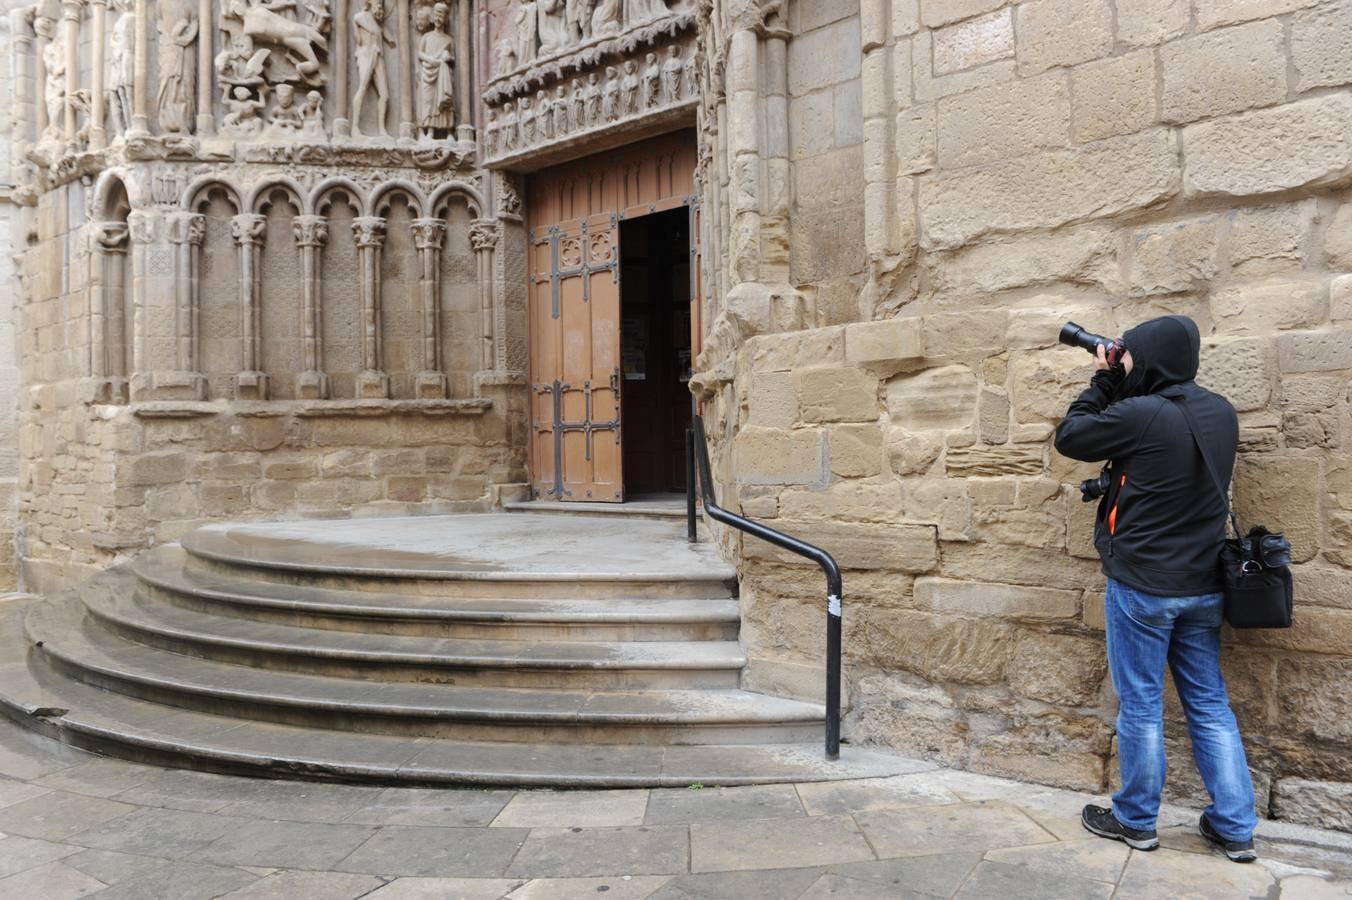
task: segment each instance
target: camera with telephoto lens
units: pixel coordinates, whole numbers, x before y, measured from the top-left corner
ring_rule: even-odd
[[[1063,344],[1084,349],[1092,355],[1096,355],[1098,346],[1102,345],[1105,349],[1106,358],[1109,365],[1114,366],[1120,363],[1125,350],[1123,343],[1120,339],[1109,338],[1091,333],[1082,327],[1069,321],[1061,330],[1058,341]]]
[[[1092,502],[1106,495],[1111,487],[1111,478],[1109,470],[1105,467],[1095,478],[1085,480],[1079,485],[1082,493],[1082,502]]]

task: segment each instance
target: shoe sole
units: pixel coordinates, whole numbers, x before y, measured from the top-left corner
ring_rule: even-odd
[[[1250,863],[1256,861],[1257,857],[1256,851],[1248,850],[1232,851],[1225,847],[1223,840],[1207,831],[1199,824],[1198,831],[1201,836],[1218,849],[1222,850],[1230,861],[1241,863]]]
[[[1146,852],[1158,849],[1159,843],[1158,838],[1140,839],[1134,839],[1120,833],[1106,831],[1093,827],[1082,818],[1081,823],[1086,830],[1101,837],[1122,841],[1134,849]]]

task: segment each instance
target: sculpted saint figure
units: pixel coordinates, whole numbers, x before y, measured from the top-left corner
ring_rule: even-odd
[[[552,108],[553,120],[553,130],[556,137],[563,137],[570,131],[569,106],[566,87],[560,84],[557,88]]]
[[[680,57],[680,49],[678,45],[672,45],[669,49],[669,57],[662,67],[662,80],[664,100],[666,104],[673,104],[680,100],[681,94],[683,71],[683,63]]]
[[[42,52],[45,74],[43,101],[47,111],[47,127],[41,139],[48,140],[59,140],[63,134],[66,102],[65,81],[65,62],[64,41],[55,38],[55,22],[45,17],[36,19],[39,34],[49,39]],[[130,85],[128,85],[125,127],[130,126]]]
[[[636,60],[629,59],[625,61],[624,66],[625,75],[621,83],[622,96],[620,114],[625,115],[635,114],[638,110],[639,90],[639,80]]]
[[[566,0],[566,7],[565,16],[568,28],[569,42],[574,43],[589,39],[592,35],[592,27],[591,18],[595,0]]]
[[[542,140],[548,140],[554,136],[553,126],[552,107],[551,101],[544,90],[539,90],[537,94],[535,107],[537,120],[537,132]]]
[[[657,107],[660,87],[661,71],[655,53],[648,53],[645,60],[646,64],[642,76],[642,104],[644,109],[649,109]]]
[[[603,117],[606,122],[616,122],[620,116],[620,85],[617,70],[612,66],[608,66],[606,70],[607,79],[604,89],[602,108]]]
[[[592,36],[597,37],[613,35],[618,33],[621,29],[621,0],[597,0],[592,16]]]
[[[494,72],[495,76],[505,76],[515,70],[517,66],[517,51],[516,42],[510,37],[504,37],[496,44],[496,58]]]
[[[285,133],[299,132],[303,125],[302,111],[296,106],[294,87],[287,83],[278,84],[275,91],[276,104],[272,114],[271,124],[278,130]]]
[[[588,77],[585,96],[586,102],[585,122],[589,127],[597,124],[601,121],[602,113],[602,95],[597,72],[591,72]]]
[[[586,126],[586,101],[583,83],[580,79],[573,82],[571,103],[572,107],[570,117],[573,128],[581,129]]]
[[[430,139],[438,136],[437,131],[448,131],[454,128],[454,91],[452,38],[447,32],[450,10],[446,4],[438,2],[431,9],[430,26],[418,40],[417,80],[418,119],[422,137]]]
[[[363,136],[360,130],[361,112],[368,87],[373,88],[377,99],[377,129],[380,137],[389,137],[386,124],[389,90],[386,70],[383,60],[384,46],[395,46],[394,40],[385,32],[383,24],[385,13],[383,0],[366,0],[364,8],[354,16],[354,39],[357,64],[357,85],[352,106],[352,132],[354,136]]]
[[[519,0],[514,19],[517,41],[517,58],[518,64],[523,65],[532,62],[536,59],[537,38],[537,9],[536,0]]]
[[[624,23],[628,27],[647,22],[666,15],[668,11],[665,0],[624,0]]]
[[[527,147],[534,143],[535,135],[535,114],[531,107],[530,97],[521,97],[517,103],[520,132],[521,146]]]
[[[568,40],[568,31],[565,16],[564,0],[536,0],[538,7],[538,22],[539,54],[546,57],[559,53],[566,47]]]
[[[312,90],[307,93],[306,103],[302,111],[303,123],[302,129],[304,134],[309,137],[323,138],[327,136],[323,120],[322,102],[323,98],[319,91]]]
[[[265,106],[265,101],[261,98],[255,99],[249,88],[242,86],[236,86],[229,97],[225,101],[225,105],[229,111],[222,119],[223,131],[249,136],[261,133],[263,123],[260,114]]]
[[[504,150],[509,152],[517,148],[519,134],[518,120],[515,105],[512,101],[507,101],[503,106],[502,139]]]
[[[187,133],[191,131],[195,121],[197,60],[196,45],[198,34],[198,24],[195,6],[185,0],[160,0],[158,24],[159,46],[159,87],[157,99],[159,129],[167,133]]]
[[[487,111],[484,134],[485,156],[496,156],[501,128],[496,110],[491,109]]]
[[[119,14],[112,27],[109,42],[108,83],[108,102],[111,129],[125,132],[131,128],[133,105],[135,23],[132,0],[113,0]]]

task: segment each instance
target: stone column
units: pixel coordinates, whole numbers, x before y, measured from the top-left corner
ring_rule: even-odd
[[[352,227],[358,249],[359,263],[359,276],[363,305],[363,371],[358,374],[356,388],[357,397],[364,399],[381,399],[389,397],[389,379],[382,369],[382,349],[380,255],[385,235],[385,218],[366,216],[354,219]]]
[[[150,385],[150,366],[147,351],[147,342],[150,332],[150,322],[148,313],[149,271],[148,258],[151,245],[155,242],[158,230],[159,213],[134,210],[128,214],[127,223],[130,236],[132,256],[131,260],[132,280],[129,291],[124,290],[125,298],[124,302],[132,311],[131,358],[125,373],[129,381],[129,395],[132,400],[139,399]]]
[[[891,5],[872,0],[861,5],[861,32],[864,55],[861,74],[863,93],[863,162],[865,239],[871,278],[875,281],[887,271],[902,263],[901,218],[898,213],[900,202],[910,207],[909,199],[903,200],[901,191],[909,192],[911,179],[898,171],[895,148],[899,94],[894,88],[895,64],[909,65],[910,45],[905,45],[905,60],[898,60],[894,54]]]
[[[74,99],[79,88],[79,29],[81,14],[80,0],[62,0],[62,11],[66,73],[63,133],[68,152],[76,151],[77,117]]]
[[[420,218],[413,220],[412,230],[418,255],[420,274],[419,283],[422,319],[421,335],[423,352],[422,369],[417,375],[415,396],[420,399],[441,399],[447,396],[447,380],[441,358],[441,333],[442,327],[439,304],[440,286],[440,260],[446,229],[444,220],[437,218]]]
[[[201,248],[205,238],[207,222],[205,214],[178,212],[172,216],[170,235],[175,248],[175,292],[177,359],[178,373],[171,379],[166,379],[162,387],[173,387],[184,391],[193,399],[206,399],[206,377],[200,371],[201,318],[200,313],[200,280]]]
[[[261,324],[259,255],[262,241],[266,232],[266,216],[247,213],[232,217],[232,234],[238,249],[241,318],[243,326],[242,345],[242,370],[236,377],[236,398],[241,399],[265,400],[268,395],[268,376],[261,371]]]
[[[216,19],[213,8],[212,0],[199,0],[198,23],[198,54],[196,135],[201,136],[213,135],[215,131],[215,118],[213,114],[214,40]]]
[[[790,236],[789,221],[791,202],[788,120],[788,92],[787,43],[791,33],[781,28],[766,28],[763,33],[764,92],[764,135],[765,179],[762,188],[762,229],[773,233],[762,238],[762,277],[766,280],[783,283],[790,282]]]
[[[125,259],[128,249],[129,230],[124,221],[94,223],[91,227],[89,316],[90,320],[90,349],[88,365],[92,388],[89,398],[96,403],[126,403],[127,373],[125,319],[122,304],[127,286],[124,281]]]
[[[755,31],[748,29],[734,33],[731,40],[727,68],[728,115],[727,144],[730,163],[731,240],[728,253],[735,282],[754,282],[760,280],[761,217],[760,212],[760,141],[759,128],[761,105],[759,78],[760,66],[760,41]]]
[[[350,109],[351,99],[349,95],[348,74],[348,47],[349,5],[348,0],[335,0],[333,24],[333,38],[329,55],[332,69],[335,100],[332,133],[335,138],[350,136]],[[210,0],[203,1],[210,4]]]
[[[134,47],[133,115],[129,136],[144,136],[148,134],[148,69],[149,61],[148,38],[148,0],[135,0],[134,11],[135,40]]]
[[[12,45],[11,50],[13,81],[13,102],[12,133],[17,146],[11,157],[12,181],[19,184],[23,179],[21,173],[26,145],[36,136],[28,129],[28,123],[35,120],[33,113],[34,83],[29,74],[31,60],[35,58],[41,67],[40,52],[34,49],[35,45],[32,24],[32,8],[12,10],[9,14]]]
[[[413,78],[413,64],[416,57],[416,49],[413,36],[409,0],[397,0],[397,17],[399,60],[398,64],[399,106],[400,117],[398,131],[398,136],[401,143],[411,143],[414,139]]]
[[[474,105],[471,94],[472,86],[472,44],[470,32],[471,28],[471,0],[457,0],[457,25],[455,45],[456,51],[456,139],[463,142],[473,142],[475,138]]]
[[[91,55],[92,78],[90,104],[89,144],[90,150],[98,150],[106,146],[105,111],[106,57],[106,37],[108,0],[89,0],[92,12]]]
[[[491,370],[505,367],[505,363],[500,365],[499,354],[497,348],[496,318],[494,282],[495,278],[494,256],[498,238],[497,223],[491,220],[476,220],[471,223],[469,234],[472,247],[476,254],[481,316],[481,370]]]
[[[293,232],[301,255],[302,271],[303,342],[304,371],[298,375],[298,396],[304,399],[322,399],[328,396],[327,376],[322,370],[322,291],[319,267],[319,255],[328,238],[328,223],[325,217],[313,215],[300,215],[293,220]]]

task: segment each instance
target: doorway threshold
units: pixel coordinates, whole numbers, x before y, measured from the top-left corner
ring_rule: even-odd
[[[509,512],[550,513],[568,515],[591,515],[680,520],[686,517],[686,502],[684,494],[671,493],[666,494],[642,495],[622,503],[570,502],[546,500],[520,501],[504,503],[503,508]]]

